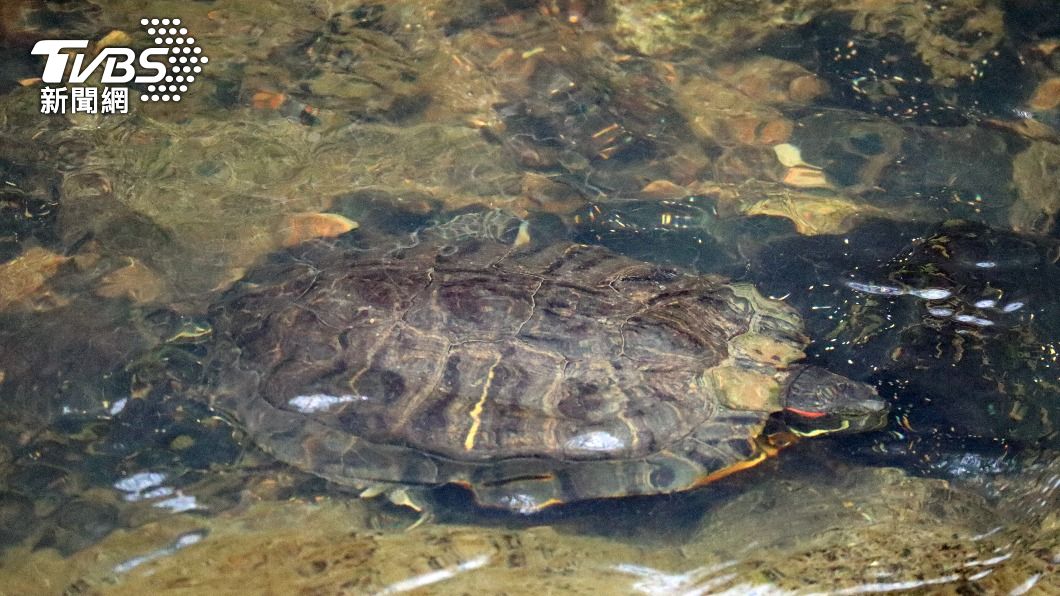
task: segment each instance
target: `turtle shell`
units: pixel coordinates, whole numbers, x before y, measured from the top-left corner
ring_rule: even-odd
[[[752,288],[630,260],[600,248],[568,243],[523,251],[493,241],[473,241],[445,247],[423,245],[387,256],[319,244],[298,247],[253,271],[212,307],[210,315],[219,344],[211,367],[210,400],[233,415],[259,445],[288,463],[341,484],[360,486],[376,482],[434,485],[454,482],[471,488],[480,504],[530,512],[561,501],[681,491],[765,457],[757,439],[770,413],[781,410],[781,386],[788,364],[800,358],[805,342],[797,315],[783,303],[763,299]]]

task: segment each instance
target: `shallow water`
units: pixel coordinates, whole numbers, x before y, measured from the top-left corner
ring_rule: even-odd
[[[0,6],[0,536],[0,594],[241,593],[609,593],[656,594],[1059,593],[1060,377],[1057,372],[1060,235],[1060,15],[1049,1],[743,2],[541,0],[464,2],[277,1],[139,2],[16,0]],[[428,235],[454,243],[485,236],[508,243],[578,241],[696,274],[722,274],[791,304],[806,322],[808,361],[874,386],[891,408],[885,429],[801,441],[751,469],[684,493],[563,504],[530,516],[480,508],[463,488],[447,485],[428,494],[431,516],[341,487],[274,460],[251,441],[237,419],[196,399],[195,374],[211,343],[207,306],[270,254],[322,237],[342,251],[414,245]],[[178,18],[207,58],[179,102],[143,101],[147,84],[130,83],[128,114],[41,114],[43,63],[29,51],[41,39],[89,39],[89,57],[108,47],[148,48],[153,41],[141,18]],[[98,70],[86,85],[102,90]]]

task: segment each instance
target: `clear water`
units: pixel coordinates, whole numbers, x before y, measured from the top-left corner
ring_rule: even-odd
[[[9,0],[0,7],[0,538],[0,594],[237,593],[779,594],[798,593],[1057,593],[1060,561],[1057,350],[1060,241],[1060,12],[1051,1],[891,2],[489,1],[110,2]],[[892,408],[886,429],[802,441],[761,464],[692,492],[567,504],[528,516],[475,507],[465,490],[448,485],[432,492],[430,518],[381,497],[369,499],[277,462],[254,446],[228,415],[191,398],[176,381],[207,348],[205,308],[266,256],[309,238],[339,236],[338,244],[406,243],[433,228],[447,235],[510,235],[516,217],[535,243],[574,241],[604,246],[637,259],[748,282],[799,310],[812,341],[806,359],[876,387]],[[128,114],[41,114],[42,63],[29,50],[41,39],[89,39],[89,56],[109,45],[144,49],[154,42],[141,18],[179,18],[209,60],[178,102],[144,101],[145,84],[131,84]]]

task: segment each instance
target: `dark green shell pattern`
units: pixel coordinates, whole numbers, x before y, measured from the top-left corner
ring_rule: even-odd
[[[210,399],[215,406],[232,414],[258,444],[281,460],[341,484],[360,486],[378,482],[424,485],[455,483],[470,487],[480,503],[529,513],[554,503],[593,498],[672,492],[695,486],[711,474],[762,456],[755,440],[773,408],[736,407],[703,381],[705,372],[732,360],[730,340],[741,335],[800,354],[805,342],[798,317],[789,308],[712,277],[695,276],[625,258],[598,247],[564,244],[523,251],[492,241],[474,241],[441,248],[427,244],[383,255],[311,242],[263,265],[230,290],[209,312],[219,342],[211,369]],[[742,359],[736,364],[775,378],[783,375],[788,361],[752,362]]]

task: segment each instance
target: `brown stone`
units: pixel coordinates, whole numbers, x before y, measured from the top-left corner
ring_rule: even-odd
[[[1035,91],[1028,104],[1032,109],[1041,111],[1053,109],[1060,106],[1060,77],[1054,77],[1041,83]]]
[[[296,213],[288,216],[284,229],[284,246],[292,246],[309,239],[334,237],[358,228],[358,223],[340,215],[328,213]]]
[[[824,95],[828,92],[828,87],[826,83],[814,75],[811,74],[798,77],[792,80],[789,85],[789,96],[792,101],[803,103],[808,103]]]
[[[528,173],[523,176],[521,183],[522,196],[528,204],[526,206],[528,211],[543,212],[557,214],[568,214],[583,206],[585,202],[581,195],[577,191],[566,184],[559,183],[544,175],[535,173]]]
[[[673,199],[682,197],[688,194],[687,189],[668,180],[656,180],[647,184],[641,189],[641,193],[647,197],[659,199]]]
[[[790,186],[802,188],[827,188],[832,187],[823,171],[819,169],[805,166],[796,166],[788,169],[785,174],[783,179],[783,183]]]
[[[120,30],[112,30],[95,43],[95,49],[97,52],[109,47],[127,47],[133,45],[133,38],[127,33]]]
[[[126,297],[136,303],[141,304],[154,301],[160,296],[164,288],[164,281],[153,271],[142,263],[135,259],[130,259],[130,263],[124,267],[111,272],[102,278],[100,287],[96,290],[96,294],[109,298]]]
[[[780,118],[769,122],[762,126],[757,137],[758,144],[769,145],[774,145],[783,143],[789,140],[793,131],[793,124],[787,119]]]
[[[831,234],[847,232],[859,217],[870,215],[881,216],[883,212],[871,206],[858,204],[847,198],[839,196],[818,196],[807,194],[793,194],[787,197],[776,196],[762,200],[744,209],[744,215],[766,215],[786,218],[793,223],[797,232],[804,235]]]
[[[38,247],[34,247],[25,251],[18,257],[0,266],[0,310],[5,310],[22,302],[34,298],[46,283],[58,270],[60,266],[71,259]]]
[[[761,122],[758,118],[751,116],[742,116],[733,119],[728,122],[728,129],[734,140],[742,144],[752,145],[756,143],[758,126]]]

